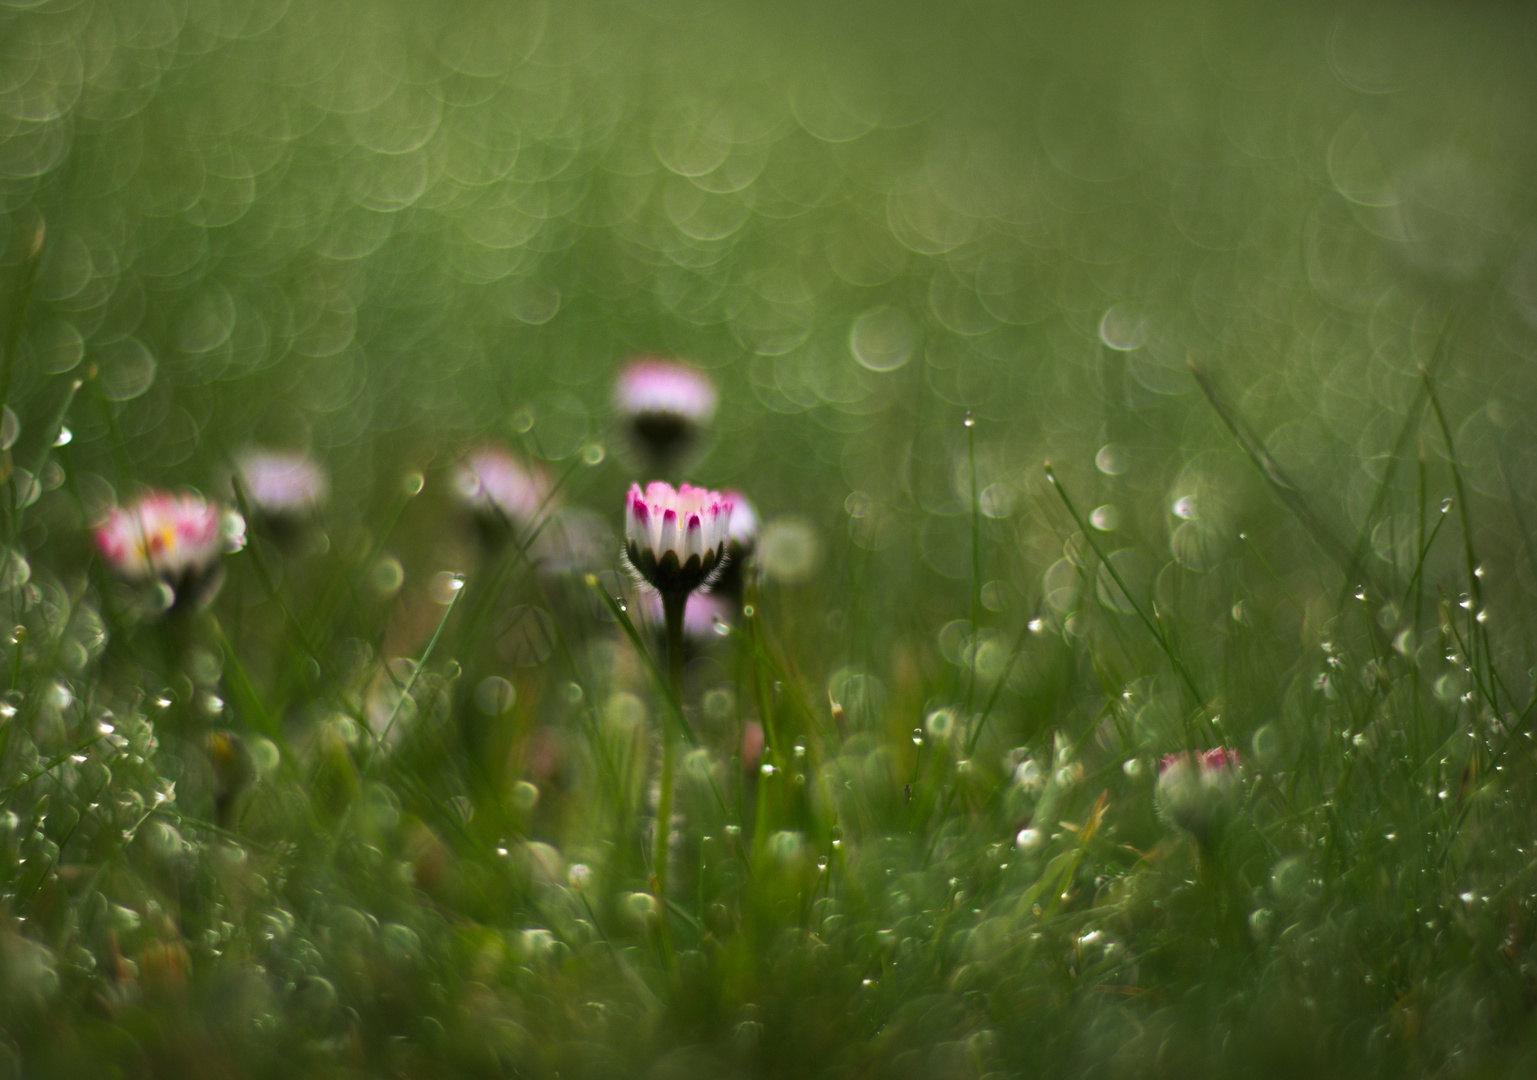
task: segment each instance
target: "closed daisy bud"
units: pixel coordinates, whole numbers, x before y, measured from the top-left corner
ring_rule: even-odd
[[[716,406],[717,392],[710,378],[696,367],[652,356],[631,361],[621,372],[616,383],[616,405],[622,421],[638,448],[660,468],[680,457],[712,417]]]
[[[664,595],[682,596],[708,583],[725,559],[733,503],[726,495],[685,484],[675,491],[671,485],[657,480],[643,489],[634,484],[627,497],[626,520],[626,545],[629,561],[642,578]]]
[[[455,491],[461,502],[480,516],[525,530],[537,523],[548,510],[552,487],[547,476],[539,468],[525,466],[509,453],[493,445],[485,445],[469,453],[455,470],[453,481]]]
[[[1168,822],[1191,833],[1202,842],[1212,839],[1226,823],[1232,812],[1240,790],[1239,755],[1236,750],[1220,747],[1205,752],[1168,754],[1162,759],[1155,795],[1157,810]]]
[[[196,605],[209,598],[217,586],[220,555],[234,547],[237,535],[243,543],[243,524],[236,515],[225,515],[218,506],[195,494],[153,491],[122,507],[115,507],[94,532],[97,549],[113,571],[129,582],[144,583],[159,580],[172,589],[175,603]]]
[[[301,452],[252,449],[241,455],[236,464],[235,476],[252,510],[274,518],[297,517],[312,511],[322,504],[328,495],[329,483],[325,470],[310,456]]]

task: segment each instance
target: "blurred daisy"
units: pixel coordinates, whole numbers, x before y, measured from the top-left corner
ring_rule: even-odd
[[[724,496],[733,503],[727,545],[727,558],[712,587],[713,593],[727,596],[738,602],[742,599],[748,560],[757,547],[760,529],[759,517],[750,501],[740,491],[730,490]]]
[[[1172,824],[1193,834],[1199,840],[1206,841],[1226,823],[1240,788],[1240,755],[1235,749],[1219,747],[1194,754],[1183,752],[1166,755],[1161,762],[1155,794],[1156,806],[1162,816]]]
[[[549,508],[552,487],[546,474],[536,467],[527,467],[505,450],[490,444],[474,449],[456,468],[453,479],[455,493],[463,504],[481,516],[499,519],[505,523],[525,528],[537,522]]]
[[[152,491],[125,506],[115,507],[93,533],[98,551],[113,571],[129,582],[161,581],[172,590],[171,603],[190,601],[194,605],[210,598],[218,583],[218,563],[222,553],[244,545],[244,523],[237,514],[226,514],[219,506],[195,494]]]
[[[296,516],[312,511],[325,501],[330,488],[326,471],[310,456],[302,452],[255,448],[244,452],[237,461],[235,476],[252,510],[274,517]]]
[[[728,497],[713,491],[684,484],[677,489],[659,480],[642,489],[634,484],[627,497],[626,520],[626,548],[629,561],[643,579],[665,596],[683,596],[707,583],[725,558],[733,504]]]
[[[701,370],[676,361],[654,357],[644,357],[632,361],[620,372],[616,385],[616,406],[627,431],[640,450],[659,466],[672,462],[693,442],[700,429],[709,423],[715,410],[718,393],[711,379]]]

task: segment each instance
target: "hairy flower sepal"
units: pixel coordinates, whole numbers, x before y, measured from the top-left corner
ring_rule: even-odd
[[[685,484],[674,490],[668,483],[657,481],[643,489],[634,484],[628,494],[626,509],[626,554],[638,575],[664,596],[684,596],[709,582],[723,564],[729,532],[732,499],[719,493]]]

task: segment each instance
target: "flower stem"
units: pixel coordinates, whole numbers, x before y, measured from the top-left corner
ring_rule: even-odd
[[[653,871],[664,945],[670,954],[670,938],[667,908],[667,886],[668,844],[674,792],[674,762],[677,733],[672,717],[673,709],[663,709],[661,722],[663,735],[660,793],[654,837]],[[688,593],[664,592],[662,596],[666,639],[668,690],[680,715],[682,707],[683,621]]]

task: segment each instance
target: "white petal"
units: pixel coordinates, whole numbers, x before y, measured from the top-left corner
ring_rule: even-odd
[[[689,517],[685,532],[683,549],[680,561],[686,564],[690,558],[696,557],[703,558],[706,547],[702,522],[699,515],[694,514]]]
[[[659,560],[667,551],[679,552],[680,535],[678,517],[676,511],[669,509],[663,512],[660,532],[658,542],[655,549]]]

